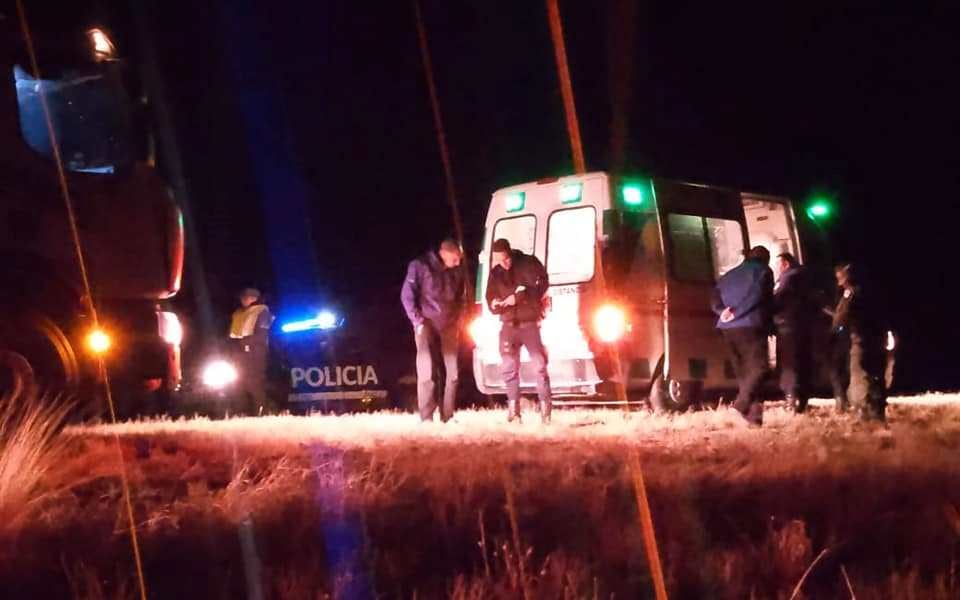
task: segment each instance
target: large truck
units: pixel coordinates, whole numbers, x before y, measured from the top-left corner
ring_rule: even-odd
[[[129,84],[135,78],[106,30],[88,27],[60,28],[55,32],[21,29],[16,14],[0,15],[0,308],[0,394],[32,386],[76,397],[89,414],[102,413],[105,384],[110,381],[120,414],[141,411],[143,401],[155,400],[159,405],[180,383],[179,351],[182,332],[178,316],[165,305],[179,290],[184,257],[183,217],[169,189],[153,165],[146,106],[142,95],[133,93]],[[63,166],[63,182],[58,171],[56,146]]]
[[[541,332],[549,355],[549,371],[554,394],[568,401],[650,401],[657,409],[684,409],[702,394],[736,389],[736,378],[729,352],[715,327],[717,317],[709,306],[716,280],[741,262],[746,248],[762,244],[770,250],[773,262],[781,252],[790,252],[802,262],[804,255],[791,202],[787,198],[656,178],[616,178],[602,171],[581,175],[540,180],[498,190],[493,194],[486,222],[476,287],[477,302],[482,304],[491,264],[490,246],[495,239],[504,238],[522,252],[535,255],[545,264],[550,284]],[[479,391],[489,395],[503,394],[498,339],[500,323],[485,304],[470,329],[476,345],[472,369]],[[521,352],[521,390],[533,392],[536,382],[526,352]],[[827,318],[817,332],[817,344],[826,344]],[[775,365],[775,340],[771,339],[771,365]],[[821,368],[819,381],[828,380]]]

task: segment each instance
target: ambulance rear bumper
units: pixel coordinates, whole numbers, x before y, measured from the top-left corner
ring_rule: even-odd
[[[552,393],[556,395],[580,395],[591,396],[596,395],[598,386],[602,381],[598,374],[594,359],[549,359],[548,368]],[[479,391],[485,394],[506,394],[500,363],[485,363],[475,354],[473,360],[475,382]],[[536,375],[533,365],[530,361],[521,361],[520,372],[520,393],[536,393]]]

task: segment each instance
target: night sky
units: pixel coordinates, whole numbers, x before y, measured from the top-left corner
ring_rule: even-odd
[[[960,327],[954,285],[957,230],[958,135],[956,68],[960,61],[947,2],[903,3],[900,9],[819,1],[754,4],[569,0],[560,2],[588,169],[603,170],[622,165],[629,171],[780,194],[802,201],[816,190],[834,194],[841,212],[824,234],[831,242],[832,260],[853,259],[871,267],[902,340],[900,384],[913,389],[960,386],[953,360]],[[407,261],[453,231],[410,2],[335,1],[283,3],[246,0],[236,3],[153,2],[149,10],[175,115],[199,238],[191,241],[193,256],[202,255],[213,299],[229,308],[233,291],[247,283],[277,289],[263,211],[283,211],[291,198],[303,200],[310,222],[293,215],[290,231],[310,231],[316,251],[320,289],[350,302],[396,297]],[[573,171],[544,1],[422,0],[470,257],[475,260],[489,196],[497,187]],[[264,191],[256,166],[277,157],[289,168]],[[262,107],[272,135],[250,142],[250,105]]]

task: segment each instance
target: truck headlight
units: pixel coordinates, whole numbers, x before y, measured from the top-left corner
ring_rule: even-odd
[[[182,325],[176,313],[170,312],[157,312],[158,317],[159,333],[162,339],[168,344],[176,346],[181,344],[183,337],[183,330]]]
[[[112,345],[111,337],[103,330],[95,327],[86,337],[86,344],[91,353],[98,356],[106,353]]]
[[[221,389],[230,385],[237,381],[238,377],[238,373],[234,365],[226,360],[217,359],[208,363],[203,369],[201,378],[204,385],[213,389]]]

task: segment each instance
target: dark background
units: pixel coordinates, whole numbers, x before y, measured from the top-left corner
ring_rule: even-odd
[[[560,3],[588,169],[613,168],[786,195],[800,202],[820,191],[834,196],[840,211],[824,230],[807,230],[807,240],[828,242],[823,264],[849,258],[869,266],[901,339],[900,385],[907,389],[960,388],[954,349],[959,331],[955,278],[958,169],[956,67],[960,63],[947,2],[903,3],[901,9],[820,1],[752,4],[565,0]],[[235,290],[250,283],[276,292],[300,269],[322,292],[344,303],[396,299],[406,262],[453,230],[419,50],[412,3],[327,0],[309,4],[258,1],[202,3],[176,1],[143,3],[176,125],[197,236],[189,241],[189,269],[196,273],[198,256],[217,312],[229,311]],[[489,196],[497,187],[573,171],[544,1],[421,0],[470,257],[475,260]],[[119,37],[133,47],[128,4],[108,4]],[[311,239],[317,257],[297,257],[282,238]],[[181,301],[189,309],[197,281],[188,275]]]

